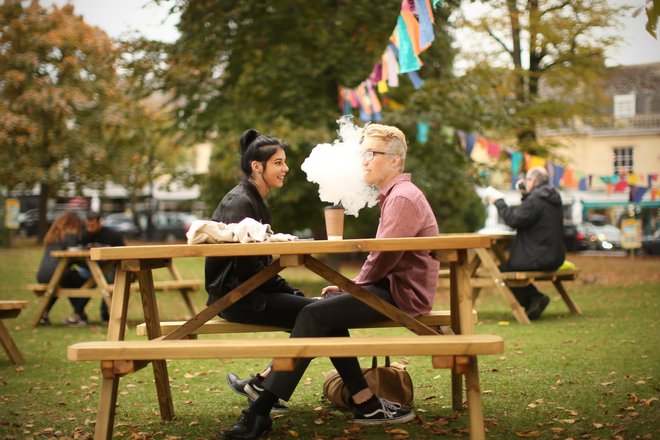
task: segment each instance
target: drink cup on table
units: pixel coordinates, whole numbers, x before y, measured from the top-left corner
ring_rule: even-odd
[[[344,207],[335,205],[327,207],[324,210],[327,236],[328,240],[343,240],[344,215]]]

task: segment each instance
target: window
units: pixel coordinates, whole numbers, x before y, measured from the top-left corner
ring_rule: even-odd
[[[615,117],[630,117],[635,116],[636,112],[636,98],[635,94],[627,94],[625,95],[615,95],[613,99],[614,104],[613,113]]]
[[[633,147],[622,147],[620,148],[614,148],[614,172],[620,174],[629,174],[633,172]]]

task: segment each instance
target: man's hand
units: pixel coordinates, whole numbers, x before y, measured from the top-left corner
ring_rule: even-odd
[[[484,196],[486,198],[487,198],[490,204],[493,204],[495,200],[502,199],[504,198],[504,194],[491,186],[489,186],[485,189]]]
[[[325,298],[328,294],[334,293],[341,292],[341,289],[337,286],[333,286],[327,286],[322,289],[321,293],[321,297]]]

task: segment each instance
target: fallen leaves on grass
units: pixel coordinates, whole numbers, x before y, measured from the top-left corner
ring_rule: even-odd
[[[519,437],[539,437],[541,434],[541,432],[537,430],[519,430],[514,433]]]

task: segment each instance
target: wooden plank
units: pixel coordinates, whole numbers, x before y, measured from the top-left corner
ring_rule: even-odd
[[[278,273],[283,269],[279,263],[279,259],[275,259],[268,266],[222,297],[197,314],[184,324],[167,335],[162,338],[167,339],[180,339],[186,337],[198,328],[231,305],[238,301],[250,292]]]
[[[24,362],[24,359],[13,339],[1,320],[0,321],[0,342],[8,356],[13,364],[16,364]]]
[[[211,334],[234,333],[265,332],[286,331],[291,329],[281,327],[247,324],[227,321],[219,317],[215,317],[191,333],[194,334]],[[428,314],[415,318],[431,328],[450,326],[450,310],[439,310],[437,311],[432,311]],[[162,334],[167,334],[184,324],[185,321],[168,321],[159,323]],[[383,328],[400,327],[399,323],[392,321],[382,321],[361,326],[355,328]],[[136,327],[136,334],[139,336],[147,336],[146,327],[143,322]],[[477,323],[477,312],[473,310],[473,321]]]
[[[248,358],[291,358],[371,356],[424,355],[465,355],[498,354],[503,353],[504,347],[503,338],[493,335],[434,335],[428,336],[348,337],[241,339],[152,340],[148,341],[100,341],[76,343],[68,347],[67,355],[69,360],[77,361],[94,360],[146,360],[181,359]]]
[[[517,320],[520,323],[527,324],[531,324],[531,323],[524,310],[518,302],[512,292],[502,279],[502,275],[498,267],[487,250],[483,249],[476,249],[477,254],[484,268],[489,274],[491,279],[495,281],[494,286],[500,293],[508,304]]]
[[[560,280],[554,280],[553,283],[555,287],[560,294],[562,298],[567,305],[571,313],[578,315],[582,315],[581,309],[579,307],[573,300],[563,286]]]
[[[102,247],[90,249],[90,256],[94,260],[160,259],[165,255],[169,258],[225,256],[286,255],[305,254],[321,254],[367,252],[376,251],[451,250],[475,248],[486,248],[490,246],[490,238],[484,235],[476,234],[442,234],[433,237],[391,238],[343,240],[328,241],[324,240],[256,243],[201,244],[195,245],[161,245]]]
[[[420,335],[427,335],[438,334],[438,332],[409,316],[393,305],[355,284],[350,280],[309,255],[305,255],[305,266],[309,269],[328,281],[334,283],[342,289],[380,313],[394,321],[398,322],[402,326],[407,328],[414,333]]]
[[[154,281],[155,290],[164,292],[185,289],[193,289],[197,290],[203,286],[203,281],[200,279],[190,279],[188,280],[176,280]],[[59,296],[75,296],[76,292],[80,291],[86,293],[80,296],[88,296],[89,293],[99,293],[99,286],[85,289],[79,288],[75,289],[71,288],[59,288],[57,292]],[[45,293],[47,289],[47,284],[32,284],[27,287],[35,293]],[[131,284],[131,291],[137,292],[140,287],[136,284]],[[111,293],[115,285],[108,283],[106,289]]]
[[[6,310],[23,309],[28,307],[28,302],[24,300],[0,300],[0,310]]]

